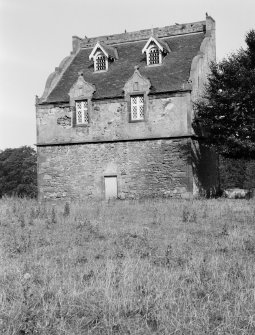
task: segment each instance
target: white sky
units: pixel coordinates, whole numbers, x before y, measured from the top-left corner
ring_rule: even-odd
[[[72,48],[72,35],[82,37],[86,36],[90,37],[124,32],[124,30],[131,31],[180,23],[186,23],[204,20],[206,11],[216,20],[216,37],[217,59],[219,60],[240,48],[245,46],[245,35],[251,29],[255,29],[255,0],[153,0],[14,0],[0,0],[0,149],[19,147],[23,145],[32,145],[36,143],[35,109],[35,95],[41,96],[48,76],[70,52]]]

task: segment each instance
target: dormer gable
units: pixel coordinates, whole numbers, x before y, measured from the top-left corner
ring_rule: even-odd
[[[127,103],[128,109],[129,118],[129,122],[141,122],[147,120],[148,99],[148,95],[150,90],[151,84],[150,80],[144,76],[142,76],[138,69],[138,66],[135,66],[135,70],[132,76],[127,81],[124,86],[123,90],[125,95],[125,99]]]
[[[69,94],[70,99],[71,103],[73,100],[81,99],[85,98],[86,99],[90,98],[91,99],[93,94],[95,91],[96,90],[94,85],[87,82],[85,80],[83,76],[83,72],[79,72],[79,74],[78,78],[71,88],[68,94]]]
[[[91,100],[94,93],[96,89],[94,85],[89,83],[84,80],[83,72],[79,72],[78,80],[74,83],[69,92],[70,101],[70,105],[72,112],[72,123],[73,127],[78,126],[88,126],[91,118],[92,104]]]
[[[138,69],[140,67],[136,66],[135,65],[135,70],[133,74],[127,81],[124,86],[123,90],[125,94],[126,95],[135,93],[140,92],[144,92],[147,94],[148,94],[151,86],[151,83],[149,79],[144,76],[142,76]]]
[[[94,70],[95,72],[106,71],[108,70],[109,62],[116,60],[118,57],[117,49],[113,47],[108,46],[101,42],[97,42],[89,56],[90,61],[92,58],[94,62]]]
[[[142,51],[142,53],[146,53],[146,57],[147,65],[158,65],[162,63],[163,56],[171,51],[167,43],[159,39],[154,36],[151,36],[146,43]]]
[[[93,94],[95,91],[95,86],[85,81],[83,74],[83,72],[80,72],[78,76],[78,78],[76,82],[74,83],[69,92],[70,101],[70,105],[73,106],[75,101],[76,100],[87,99],[91,99]]]

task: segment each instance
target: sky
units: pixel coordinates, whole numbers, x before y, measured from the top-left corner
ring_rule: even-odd
[[[33,146],[36,142],[35,103],[35,95],[42,96],[48,75],[58,66],[62,59],[69,55],[72,49],[72,36],[89,37],[112,34],[164,26],[205,20],[206,12],[216,20],[216,49],[218,61],[245,46],[245,35],[251,29],[255,29],[255,0],[249,0],[160,0],[154,1],[148,0],[10,0],[0,0],[0,150],[19,147],[25,145]]]

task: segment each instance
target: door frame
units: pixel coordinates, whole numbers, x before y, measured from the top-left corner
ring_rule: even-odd
[[[118,175],[116,174],[111,173],[113,174],[105,174],[103,177],[103,194],[104,200],[108,200],[111,198],[106,199],[106,191],[105,182],[105,178],[112,178],[110,177],[114,178],[112,177],[116,178],[117,193],[116,200],[118,197],[118,192],[119,188],[118,181]]]

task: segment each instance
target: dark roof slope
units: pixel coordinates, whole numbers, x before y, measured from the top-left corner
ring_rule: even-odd
[[[93,48],[81,49],[64,73],[56,86],[49,95],[45,103],[69,101],[68,92],[77,79],[80,71],[83,71],[84,79],[88,82],[95,85],[96,89],[93,98],[98,99],[119,97],[123,96],[123,89],[124,85],[134,72],[134,67],[138,64],[140,73],[148,78],[152,83],[151,93],[160,93],[179,90],[182,89],[182,84],[188,81],[192,59],[198,54],[205,33],[203,32],[186,35],[173,36],[161,39],[169,45],[171,52],[166,55],[163,60],[163,64],[159,66],[146,66],[146,56],[142,54],[142,50],[147,41],[128,42],[114,46],[117,48],[119,59],[109,64],[109,68],[107,72],[94,72],[93,61],[88,59]]]

